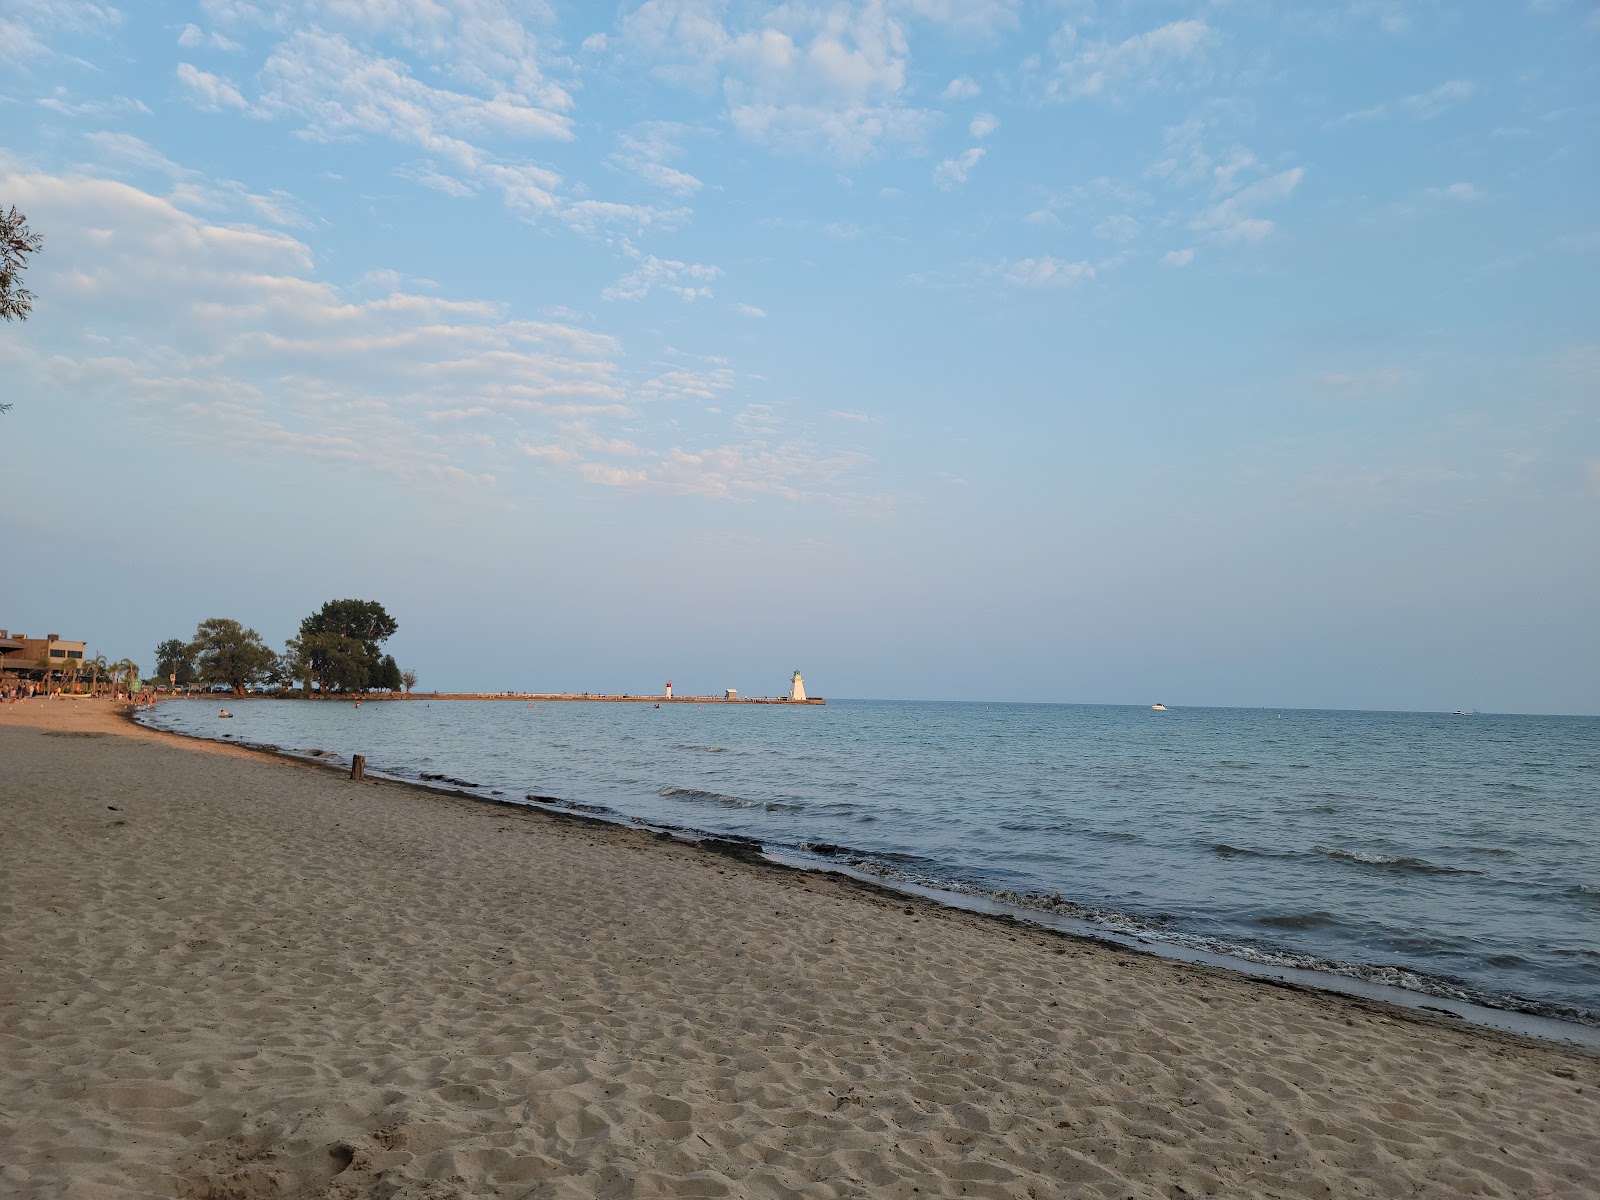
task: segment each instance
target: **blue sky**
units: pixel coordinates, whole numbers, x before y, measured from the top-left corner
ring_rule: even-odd
[[[34,317],[0,327],[0,507],[8,516],[0,625],[79,638],[149,666],[153,644],[218,614],[250,623],[276,646],[329,597],[378,598],[401,622],[392,649],[430,687],[780,690],[796,665],[820,695],[1600,712],[1600,8],[1593,3],[897,0],[780,4],[663,0],[609,7],[482,0],[142,3],[12,0],[0,12],[0,204],[19,206],[46,245],[28,274]]]

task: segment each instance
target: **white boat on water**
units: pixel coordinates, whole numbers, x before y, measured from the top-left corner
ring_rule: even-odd
[[[1166,711],[1168,707],[1163,704],[1158,702],[1158,703],[1152,705],[1151,707],[1153,711]]]

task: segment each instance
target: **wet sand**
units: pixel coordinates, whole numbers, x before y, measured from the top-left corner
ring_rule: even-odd
[[[1600,1056],[1353,999],[1296,991],[886,895],[835,877],[788,872],[643,834],[372,781],[131,727],[104,701],[0,705],[0,1195],[80,1197],[1099,1196],[1594,1196],[1600,1172]]]

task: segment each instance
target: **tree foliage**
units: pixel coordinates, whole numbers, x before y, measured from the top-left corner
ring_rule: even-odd
[[[265,679],[276,658],[256,632],[231,619],[213,618],[201,623],[191,644],[194,666],[200,682],[208,684],[228,684],[236,695],[241,695],[247,687]]]
[[[379,646],[396,632],[399,624],[378,602],[346,599],[326,602],[319,611],[302,620],[299,637],[292,643],[300,662],[300,677],[314,679],[324,692],[400,687],[400,673],[392,658],[382,654]]]
[[[369,668],[362,643],[341,634],[329,632],[304,633],[292,643],[296,656],[296,675],[308,683],[315,682],[323,694],[361,690],[369,686]]]
[[[155,650],[156,664],[155,672],[160,682],[172,682],[170,677],[176,675],[176,685],[185,686],[197,681],[194,665],[194,651],[192,645],[178,639],[170,639],[160,643]]]
[[[21,272],[28,266],[27,257],[42,249],[42,238],[28,229],[25,216],[13,206],[7,211],[0,210],[0,319],[11,320],[25,319],[31,310],[34,297],[20,282]]]

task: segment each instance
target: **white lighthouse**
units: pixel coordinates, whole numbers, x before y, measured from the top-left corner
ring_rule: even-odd
[[[665,686],[665,698],[671,699],[673,695],[673,685],[671,680],[667,680]]]
[[[803,679],[800,670],[794,670],[792,677],[791,686],[788,698],[791,701],[806,701],[806,696]]]

